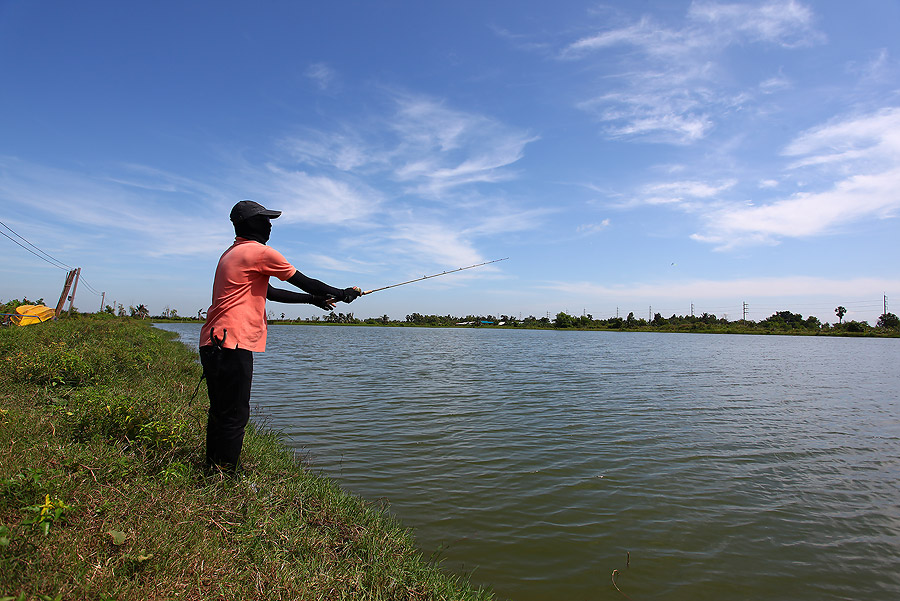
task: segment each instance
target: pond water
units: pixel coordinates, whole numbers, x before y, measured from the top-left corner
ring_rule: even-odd
[[[773,600],[900,599],[900,339],[879,339],[518,330],[295,326],[270,326],[267,353],[256,355],[253,391],[254,419],[283,433],[287,444],[301,451],[306,463],[367,500],[384,502],[415,534],[422,551],[442,558],[444,567],[515,601],[598,599],[719,600]],[[161,324],[195,346],[200,327],[193,324]]]

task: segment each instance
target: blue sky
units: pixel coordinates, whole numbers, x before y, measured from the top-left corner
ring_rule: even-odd
[[[508,261],[373,294],[344,307],[360,317],[422,313],[627,315],[713,313],[758,320],[785,309],[833,322],[838,303],[850,309],[845,319],[876,321],[886,294],[891,312],[900,307],[900,222],[900,3],[893,0],[721,2],[533,2],[69,2],[0,0],[0,204],[2,216],[0,299],[43,297],[54,305],[66,273],[12,242],[25,240],[67,265],[83,269],[76,307],[95,311],[105,290],[107,303],[146,304],[153,314],[168,306],[187,316],[208,307],[215,262],[234,237],[227,215],[234,202],[248,197],[285,213],[275,223],[270,243],[306,274],[334,285],[368,289],[505,256]],[[322,314],[315,307],[269,304],[292,317]]]

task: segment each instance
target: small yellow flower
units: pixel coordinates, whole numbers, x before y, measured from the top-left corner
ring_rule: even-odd
[[[50,502],[49,493],[45,497],[45,502],[41,507],[41,511],[40,513],[41,517],[41,521],[43,521],[44,516],[48,514],[53,508],[53,503]]]

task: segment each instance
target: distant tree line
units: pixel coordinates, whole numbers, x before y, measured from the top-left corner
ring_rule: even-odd
[[[595,320],[589,315],[578,317],[559,312],[553,322],[554,328],[568,328],[624,330],[685,331],[722,331],[754,333],[822,333],[833,334],[848,333],[852,334],[875,333],[900,333],[900,318],[890,312],[882,314],[874,328],[865,321],[842,321],[846,310],[838,312],[839,324],[822,323],[817,317],[811,316],[804,318],[802,314],[785,311],[780,311],[760,321],[744,320],[731,321],[706,312],[699,316],[680,316],[674,314],[667,318],[658,313],[649,321],[642,318],[635,318],[632,312],[625,318],[617,317]]]
[[[636,318],[633,312],[624,317],[611,317],[597,320],[590,314],[575,316],[560,311],[554,318],[529,316],[521,319],[510,315],[427,315],[416,313],[406,315],[403,321],[390,320],[387,315],[363,320],[341,314],[335,317],[325,317],[323,321],[380,325],[404,325],[442,327],[459,327],[549,328],[562,329],[658,331],[767,333],[848,334],[900,334],[900,319],[892,313],[882,314],[874,327],[863,321],[842,321],[843,314],[839,314],[840,324],[823,323],[815,316],[805,317],[801,314],[788,311],[780,311],[761,321],[743,320],[730,321],[709,313],[698,315],[672,315],[667,318],[656,312],[652,319]]]
[[[476,315],[470,314],[463,316],[410,313],[402,320],[393,320],[387,315],[374,318],[358,319],[351,313],[346,314],[333,312],[327,315],[289,320],[277,320],[274,314],[270,313],[270,321],[285,323],[321,323],[402,326],[447,327],[482,327],[632,331],[764,333],[823,334],[839,335],[844,334],[900,335],[900,319],[892,313],[885,313],[880,316],[876,325],[872,326],[865,321],[841,321],[846,311],[838,315],[841,320],[838,324],[823,323],[815,316],[804,317],[800,314],[789,311],[780,311],[761,321],[743,320],[730,321],[709,313],[698,315],[672,315],[667,318],[656,312],[652,319],[637,318],[632,311],[625,317],[611,317],[597,320],[590,314],[575,316],[560,311],[554,318],[529,316],[521,319],[508,314],[492,315]]]

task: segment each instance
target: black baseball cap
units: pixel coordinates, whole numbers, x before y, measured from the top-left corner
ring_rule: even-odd
[[[233,223],[237,223],[251,217],[258,215],[262,215],[271,219],[277,218],[281,215],[281,211],[268,210],[263,205],[251,200],[242,200],[235,204],[230,213],[230,219]]]

